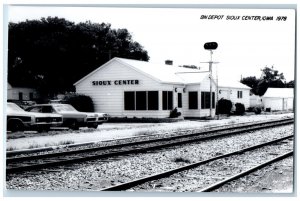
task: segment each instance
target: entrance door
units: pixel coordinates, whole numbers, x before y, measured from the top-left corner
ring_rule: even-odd
[[[23,99],[23,93],[21,92],[19,92],[19,100],[22,101]]]

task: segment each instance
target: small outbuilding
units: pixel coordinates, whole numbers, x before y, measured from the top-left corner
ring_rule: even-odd
[[[35,100],[39,98],[39,94],[36,89],[32,88],[33,87],[19,86],[14,86],[9,83],[7,83],[7,100],[10,101],[30,101]]]
[[[276,111],[280,111],[293,110],[294,106],[294,88],[268,88],[266,92],[262,97],[263,107],[264,105],[265,110]]]
[[[216,100],[215,96],[216,92],[216,84],[213,79],[211,81],[207,72],[202,72],[197,69],[192,69],[163,64],[157,64],[148,62],[129,59],[117,58],[112,59],[75,83],[76,91],[78,93],[90,96],[94,103],[96,112],[103,112],[107,113],[113,117],[137,117],[164,118],[169,117],[171,109],[177,108],[183,117],[206,117],[210,115],[215,116],[215,110]],[[213,92],[210,95],[210,85]]]
[[[249,107],[250,107],[250,90],[251,88],[243,84],[238,81],[223,80],[219,80],[218,83],[218,100],[222,99],[221,98],[229,100],[232,102],[233,106],[237,103],[239,103],[244,104],[244,105],[246,109]]]

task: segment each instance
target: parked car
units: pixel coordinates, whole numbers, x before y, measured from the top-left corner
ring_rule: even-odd
[[[9,130],[13,132],[18,131],[22,131],[26,129],[31,129],[39,131],[39,132],[43,130],[48,130],[51,128],[50,127],[62,125],[63,121],[62,115],[45,113],[45,114],[30,112],[25,111],[15,103],[7,103],[7,130]]]
[[[108,119],[108,115],[104,113],[81,112],[77,111],[72,105],[69,104],[38,104],[27,108],[27,111],[33,112],[50,113],[54,113],[59,114],[63,116],[63,125],[72,129],[77,130],[80,128],[78,127],[84,127],[97,128],[99,124],[103,124],[102,123],[107,121]]]

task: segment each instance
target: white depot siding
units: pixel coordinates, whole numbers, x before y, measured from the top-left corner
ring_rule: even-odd
[[[170,111],[168,110],[162,110],[162,91],[173,91],[173,108],[177,105],[177,101],[175,101],[175,97],[177,97],[177,94],[175,94],[175,87],[184,88],[180,85],[162,84],[131,68],[117,62],[113,62],[103,67],[93,74],[78,84],[76,86],[76,92],[87,95],[91,97],[94,103],[95,107],[95,111],[99,112],[103,112],[107,113],[113,117],[149,117],[162,118],[169,117]],[[159,91],[159,110],[147,110],[145,113],[145,110],[124,110],[124,91]],[[116,80],[138,80],[139,84],[121,85],[115,85],[113,82]],[[111,81],[111,85],[98,85],[94,86],[92,81]]]
[[[210,92],[210,80],[208,75],[200,74],[199,79],[194,79],[195,76],[186,76],[182,77],[175,75],[177,71],[181,73],[182,69],[176,69],[179,67],[174,67],[174,69],[168,67],[172,80],[168,77],[160,76],[160,68],[157,69],[158,66],[151,67],[146,70],[145,63],[140,63],[136,64],[136,61],[122,60],[117,59],[107,63],[75,84],[76,92],[90,96],[94,103],[95,111],[100,112],[104,112],[113,117],[126,117],[130,118],[135,117],[140,118],[144,117],[165,118],[170,116],[170,111],[175,108],[181,113],[183,117],[204,117],[210,115],[210,109],[201,109],[201,92]],[[158,91],[158,110],[125,110],[124,92],[133,92],[135,91]],[[163,110],[163,91],[173,92],[173,105],[167,110]],[[189,91],[196,91],[198,94],[198,109],[189,109]],[[215,106],[217,97],[215,82],[212,80],[212,91],[215,92]],[[182,107],[178,107],[178,96],[179,92],[182,96]],[[132,80],[132,83],[128,84],[118,84],[120,80]],[[201,82],[201,84],[189,84],[194,80],[197,82]],[[212,110],[212,117],[215,113],[215,107]],[[167,76],[166,72],[162,72]],[[126,99],[130,101],[130,98]]]
[[[185,93],[183,93],[183,108],[184,116],[187,117],[202,117],[209,116],[210,114],[210,109],[201,109],[201,92],[210,92],[210,80],[207,76],[204,80],[202,80],[201,84],[196,84],[186,85]],[[194,92],[197,91],[198,93],[198,109],[189,109],[189,92]],[[216,94],[216,87],[213,81],[212,83],[212,92],[215,92],[215,96]],[[215,114],[215,110],[213,107],[212,112],[212,116],[216,115]],[[215,102],[216,100],[216,95],[215,97]]]
[[[218,100],[220,100],[222,98],[229,100],[232,102],[233,106],[237,103],[240,103],[244,104],[245,108],[246,109],[250,107],[250,90],[251,89],[230,88],[232,87],[219,87],[218,90],[219,91],[218,96]],[[238,97],[238,91],[242,91],[242,98]]]

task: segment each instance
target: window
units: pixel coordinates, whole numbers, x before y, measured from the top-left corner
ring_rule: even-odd
[[[147,106],[147,98],[146,91],[137,91],[136,94],[136,110],[146,110]]]
[[[173,92],[171,91],[163,91],[163,110],[172,110],[173,108]]]
[[[159,108],[159,102],[158,95],[158,91],[148,91],[148,110],[158,110]]]
[[[42,108],[40,107],[34,107],[27,110],[30,112],[41,112],[42,110]]]
[[[30,100],[33,100],[33,93],[31,92],[30,91],[29,96]]]
[[[178,93],[178,108],[182,108],[182,93]]]
[[[42,107],[42,113],[53,113],[53,109],[52,106],[46,106]]]
[[[189,109],[198,109],[198,93],[197,91],[195,92],[189,92]]]
[[[168,110],[172,110],[173,108],[173,92],[172,91],[168,91]]]
[[[168,105],[167,98],[168,100],[167,95],[168,97],[167,91],[163,91],[162,100],[163,98],[163,110],[167,110],[168,106],[167,108]]]
[[[135,110],[135,92],[124,92],[124,109],[127,110]]]
[[[237,91],[237,98],[242,98],[242,91]]]
[[[159,109],[158,92],[159,91],[133,91],[131,92],[124,92],[124,110],[157,110]]]
[[[201,92],[201,109],[210,109],[210,92]],[[212,92],[212,108],[215,108],[215,92]]]

